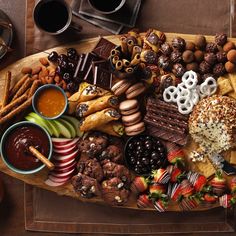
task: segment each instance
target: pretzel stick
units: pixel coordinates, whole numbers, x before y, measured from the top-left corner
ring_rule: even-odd
[[[30,89],[28,94],[28,98],[32,97],[39,86],[40,86],[41,82],[39,80],[35,80],[32,85]]]
[[[10,95],[10,97],[13,97],[14,95],[20,88],[26,80],[28,77],[27,73],[26,75],[23,76],[14,86],[11,90]]]
[[[14,107],[19,105],[27,99],[27,95],[25,94],[23,94],[23,95],[11,102],[3,108],[2,109],[0,112],[0,117],[2,117],[6,114],[10,112]]]
[[[5,107],[7,104],[9,100],[10,91],[11,77],[11,72],[9,71],[7,71],[5,77],[5,83],[4,92],[2,106],[1,108]]]
[[[5,117],[0,118],[0,124],[2,124],[11,119],[15,116],[17,115],[26,109],[31,105],[32,101],[32,97],[28,99],[22,104],[15,109],[11,111],[11,112],[4,116]]]
[[[31,78],[27,78],[25,82],[24,82],[20,88],[16,93],[12,99],[12,101],[13,101],[20,96],[31,86],[32,82]]]

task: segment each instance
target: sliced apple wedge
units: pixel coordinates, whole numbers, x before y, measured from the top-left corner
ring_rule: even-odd
[[[74,117],[65,115],[62,115],[62,118],[67,121],[71,123],[74,127],[76,129],[77,135],[77,136],[82,137],[84,132],[83,133],[80,129],[80,124],[79,120]]]
[[[63,124],[56,120],[52,121],[55,123],[57,129],[60,133],[61,135],[67,138],[72,138],[71,134],[69,129],[63,125]]]
[[[50,126],[53,132],[53,136],[57,137],[57,139],[60,135],[59,129],[58,131],[56,124],[55,126],[55,124],[53,120],[49,120],[51,121],[47,121],[49,126]]]
[[[58,119],[57,120],[57,121],[64,125],[69,131],[70,131],[71,135],[72,138],[76,137],[77,133],[76,134],[76,130],[73,125],[69,122],[61,118],[60,118]]]

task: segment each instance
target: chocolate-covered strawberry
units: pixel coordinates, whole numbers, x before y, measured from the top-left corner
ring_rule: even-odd
[[[142,176],[137,176],[133,181],[130,188],[131,188],[131,191],[136,194],[141,193],[147,190],[148,186],[148,184],[146,178]]]
[[[203,197],[203,200],[208,203],[212,203],[212,204],[216,202],[218,198],[219,197],[213,194],[207,193],[205,193]]]
[[[164,184],[168,183],[168,182],[170,179],[170,175],[165,169],[161,168],[157,170],[154,170],[152,173],[153,182],[155,183]]]
[[[158,198],[166,192],[166,187],[164,185],[158,184],[153,184],[149,186],[149,189],[150,197],[155,199]]]
[[[198,192],[202,191],[205,186],[207,182],[207,180],[205,176],[200,174],[196,172],[190,172],[192,171],[188,172],[187,177],[187,178],[192,185],[193,185],[195,190]]]
[[[230,189],[232,194],[235,194],[236,192],[236,177],[233,177],[230,182]]]
[[[154,206],[157,211],[161,212],[165,212],[168,206],[168,202],[167,198],[162,198],[158,199],[158,200],[154,202]]]
[[[233,206],[233,204],[234,206],[236,202],[236,198],[235,198],[230,194],[224,194],[223,196],[219,197],[219,202],[220,206],[224,207],[225,208],[229,208]]]
[[[181,192],[184,197],[188,197],[192,195],[193,195],[194,191],[194,188],[192,184],[186,179],[182,181],[180,185],[181,185]]]
[[[180,182],[184,177],[185,176],[182,170],[175,166],[172,171],[170,175],[171,175],[170,182]]]
[[[181,185],[179,183],[175,183],[173,184],[169,183],[168,188],[167,194],[171,200],[176,202],[177,201],[181,200],[182,196],[182,192]]]
[[[199,205],[200,202],[198,198],[194,196],[193,197],[185,198],[183,198],[179,205],[180,207],[183,211],[187,211],[191,210],[195,208]]]
[[[153,208],[153,204],[152,201],[147,194],[142,194],[142,196],[141,194],[137,200],[137,206],[140,208],[146,208],[150,207],[148,208]]]
[[[226,179],[222,176],[222,172],[218,171],[215,173],[215,177],[211,180],[210,185],[211,183],[213,193],[214,193],[218,196],[220,196],[224,194],[226,190],[227,186]]]
[[[170,151],[167,156],[168,161],[172,164],[176,164],[182,166],[186,165],[185,164],[185,158],[184,153],[182,149],[178,149],[176,150]]]

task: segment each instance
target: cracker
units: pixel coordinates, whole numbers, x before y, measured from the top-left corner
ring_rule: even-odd
[[[203,162],[196,162],[194,163],[197,168],[199,172],[199,173],[203,174],[206,178],[208,178],[215,174],[216,171],[213,165],[206,156],[205,159],[207,161]]]
[[[231,83],[231,85],[233,88],[234,92],[236,92],[236,73],[231,73],[233,74],[229,74],[229,78]]]
[[[233,91],[233,87],[232,87],[229,79],[225,79],[223,80],[217,81],[218,85],[219,93],[222,95],[224,95],[228,93]]]
[[[236,101],[236,91],[234,91],[227,94],[229,97],[230,97],[235,99]]]
[[[230,156],[230,164],[236,165],[236,150],[232,150]]]

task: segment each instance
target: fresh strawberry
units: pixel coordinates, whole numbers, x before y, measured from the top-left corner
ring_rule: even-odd
[[[168,161],[172,164],[176,164],[182,166],[186,165],[185,164],[185,158],[184,153],[182,149],[178,149],[176,150],[170,151],[167,156]]]
[[[198,192],[202,191],[207,182],[207,180],[205,176],[201,175],[199,175],[195,181],[193,185],[196,191]]]
[[[181,192],[184,197],[188,197],[192,195],[193,195],[194,192],[194,188],[190,182],[186,179],[182,181],[180,185],[181,185]]]
[[[154,206],[157,211],[161,212],[165,212],[168,206],[168,202],[167,198],[161,198],[154,202]]]
[[[224,194],[223,196],[219,197],[219,201],[220,205],[221,206],[225,208],[229,208],[233,206],[233,204],[234,206],[236,202],[236,198],[235,198],[230,194]]]
[[[215,177],[211,180],[210,185],[211,183],[213,193],[214,193],[218,196],[220,196],[224,194],[226,190],[227,186],[226,187],[227,182],[226,184],[226,180],[227,179],[223,178],[222,173],[221,171],[218,171],[215,173]]]
[[[170,176],[168,172],[165,169],[161,168],[157,170],[155,170],[152,172],[152,176],[154,183],[165,184],[170,180]]]
[[[203,200],[209,203],[215,203],[218,198],[217,196],[209,193],[207,193],[203,196]]]
[[[175,166],[172,171],[171,174],[171,176],[170,181],[173,182],[177,182],[181,181],[181,179],[185,176],[182,171],[182,170]]]
[[[140,208],[146,208],[150,207],[148,208],[153,208],[153,204],[151,200],[147,194],[142,194],[142,196],[141,194],[137,200],[137,206]]]
[[[146,178],[142,176],[137,176],[133,181],[130,188],[131,188],[131,191],[136,194],[144,192],[146,189],[147,191],[148,185]]]
[[[149,186],[149,191],[150,195],[148,195],[152,198],[158,198],[163,194],[166,192],[166,187],[164,185],[158,184],[153,184]]]
[[[235,194],[236,192],[236,177],[233,177],[230,182],[230,189],[232,194]]]

